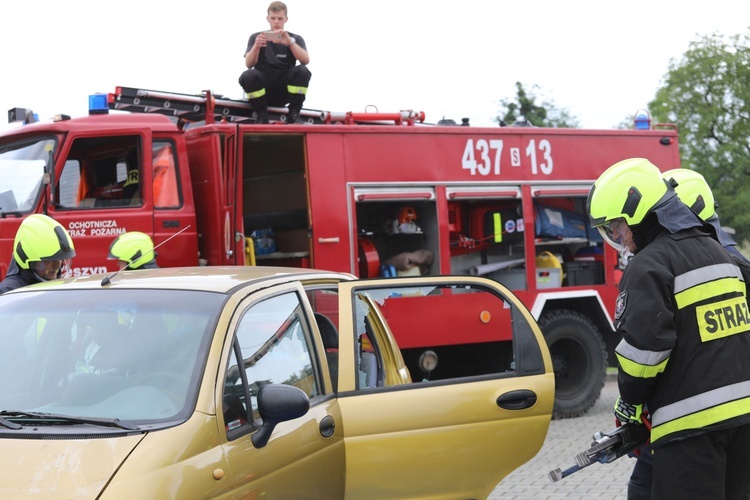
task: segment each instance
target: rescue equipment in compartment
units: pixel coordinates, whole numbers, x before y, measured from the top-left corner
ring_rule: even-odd
[[[545,251],[536,256],[536,267],[552,267],[558,269],[562,269],[562,265],[559,258],[554,254],[545,250]]]
[[[276,252],[277,248],[274,236],[273,228],[268,228],[266,229],[258,229],[253,231],[250,236],[253,241],[255,246],[254,251],[255,255],[264,255]]]
[[[544,269],[548,272],[547,276],[550,276],[549,272],[552,271],[559,274],[559,278],[558,283],[561,283],[565,276],[561,262],[562,258],[548,251],[544,251],[536,256],[536,265],[537,269]]]
[[[413,222],[417,219],[417,215],[415,209],[412,207],[408,206],[406,207],[402,207],[399,211],[399,224],[407,224]]]
[[[416,210],[412,207],[406,206],[399,209],[397,218],[389,222],[386,231],[389,234],[417,234],[422,233],[421,227],[416,223],[417,215]]]
[[[434,255],[430,250],[424,249],[420,249],[412,252],[402,252],[389,259],[384,262],[384,266],[395,269],[395,275],[399,276],[422,275],[428,275],[434,259]]]
[[[359,269],[360,277],[367,278],[378,277],[380,266],[380,259],[376,248],[371,239],[365,236],[361,236],[358,241],[359,245],[358,257],[359,259]]]

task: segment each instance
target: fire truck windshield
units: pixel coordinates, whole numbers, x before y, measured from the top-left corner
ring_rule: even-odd
[[[56,141],[48,137],[41,139],[11,143],[0,147],[0,213],[23,212],[31,210],[37,198],[41,187],[47,161],[51,158],[51,153],[54,149]]]

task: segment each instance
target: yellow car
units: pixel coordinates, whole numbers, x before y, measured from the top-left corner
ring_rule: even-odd
[[[554,378],[549,353],[538,326],[517,297],[496,282],[478,277],[445,276],[358,280],[351,275],[306,269],[255,267],[203,267],[132,271],[32,285],[0,296],[0,442],[1,498],[485,498],[507,474],[536,455],[547,433],[553,405]],[[415,351],[408,346],[416,331],[423,337],[425,330],[470,352],[463,360],[432,350]]]

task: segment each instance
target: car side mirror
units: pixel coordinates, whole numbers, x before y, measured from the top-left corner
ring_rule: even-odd
[[[258,394],[258,409],[262,422],[261,426],[251,437],[254,448],[262,448],[267,444],[276,425],[282,422],[299,418],[308,412],[310,405],[308,396],[299,388],[292,386],[280,384],[270,384],[263,387]]]

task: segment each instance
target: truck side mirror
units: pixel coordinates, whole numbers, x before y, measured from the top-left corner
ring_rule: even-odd
[[[270,384],[263,387],[258,393],[258,410],[263,424],[251,437],[254,448],[262,448],[267,444],[276,425],[282,422],[301,417],[308,412],[310,405],[308,396],[299,388],[292,386],[280,384]]]
[[[49,151],[42,182],[45,195],[49,190],[49,199],[48,204],[55,205],[55,184],[54,171],[55,167],[54,162],[54,154],[52,150]],[[51,189],[48,189],[48,186],[51,186]]]

